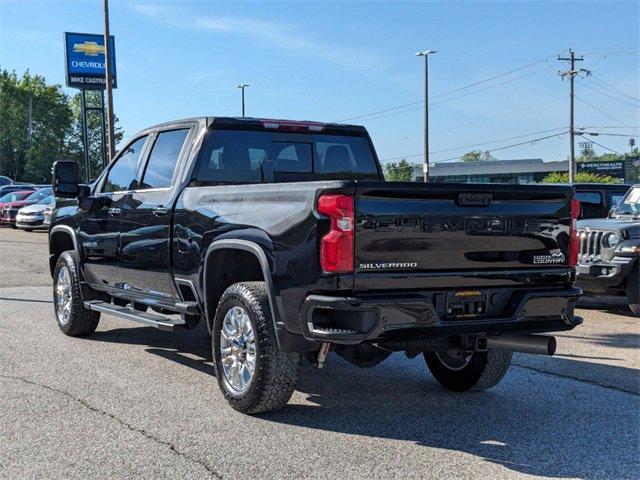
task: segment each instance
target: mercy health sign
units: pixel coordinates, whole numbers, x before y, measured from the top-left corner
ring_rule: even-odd
[[[66,86],[83,89],[96,89],[100,90],[105,88],[105,48],[103,35],[65,32],[64,36],[65,40]],[[109,44],[110,54],[110,66],[113,88],[117,87],[115,60],[115,39],[111,35]]]

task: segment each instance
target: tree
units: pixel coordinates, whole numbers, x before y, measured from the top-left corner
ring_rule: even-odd
[[[70,128],[72,115],[68,98],[62,91],[59,85],[47,86],[43,76],[34,76],[27,72],[19,79],[15,72],[1,70],[0,78],[0,175],[6,175],[16,180],[47,183],[51,180],[51,164],[60,157],[63,149],[65,135]]]
[[[616,183],[616,181],[613,177],[605,175],[601,175],[589,172],[577,172],[575,178],[575,183]],[[568,183],[568,172],[552,172],[542,179],[542,183]]]
[[[480,161],[482,156],[482,152],[478,150],[473,150],[471,151],[466,153],[461,157],[461,161],[464,162],[473,162]]]
[[[72,123],[65,138],[63,152],[63,158],[66,160],[72,160],[78,163],[79,178],[86,178],[85,174],[84,149],[82,139],[82,121],[81,94],[79,93],[71,97],[70,104],[72,115]],[[94,178],[103,170],[102,159],[102,149],[101,116],[100,112],[94,111],[87,112],[88,128],[90,171],[89,179]],[[87,91],[86,96],[88,106],[89,105],[99,106],[99,92],[95,91]],[[123,130],[117,125],[118,121],[117,116],[115,119],[115,144],[119,143],[123,137]]]
[[[385,169],[385,176],[388,181],[411,181],[412,179],[413,166],[404,159],[397,163],[393,162],[386,164]]]
[[[47,85],[44,77],[26,72],[21,78],[14,73],[3,69],[0,73],[0,175],[5,175],[17,181],[40,183],[49,183],[51,179],[51,166],[57,160],[72,160],[78,162],[80,175],[84,175],[84,162],[82,136],[82,113],[80,105],[80,93],[71,98],[63,92],[60,85]],[[89,131],[89,147],[92,178],[102,170],[100,116],[98,112],[90,112],[88,117]],[[99,92],[87,92],[88,100],[95,105]],[[116,143],[124,137],[122,130],[116,126]]]

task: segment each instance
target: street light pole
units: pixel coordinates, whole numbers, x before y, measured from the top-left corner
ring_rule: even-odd
[[[235,87],[241,89],[242,113],[242,117],[245,117],[245,88],[251,86],[248,84],[240,84]]]
[[[428,101],[429,97],[428,92],[428,56],[431,54],[437,53],[437,51],[427,50],[415,53],[415,56],[422,56],[425,60],[425,77],[424,88],[425,94],[424,125],[424,153],[423,176],[423,180],[425,183],[429,181],[429,109],[429,105]]]
[[[109,20],[109,13],[108,0],[104,0],[104,34],[105,56],[105,87],[107,110],[106,114],[107,120],[107,162],[108,164],[115,155],[114,117],[113,110],[112,82],[111,65],[110,37]]]

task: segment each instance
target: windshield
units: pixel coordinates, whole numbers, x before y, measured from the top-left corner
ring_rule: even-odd
[[[45,198],[38,202],[38,204],[44,205],[48,205],[53,203],[53,199],[54,199],[53,195],[49,195],[49,196]]]
[[[640,214],[640,185],[631,188],[627,193],[623,200],[619,203],[614,212],[614,214],[623,215],[636,215]]]
[[[38,190],[32,193],[27,199],[27,200],[32,201],[39,201],[51,195],[51,193],[52,193],[50,188],[46,188],[44,189]]]
[[[11,203],[25,199],[25,198],[33,193],[30,191],[28,192],[15,192],[9,193],[0,198],[0,203]]]

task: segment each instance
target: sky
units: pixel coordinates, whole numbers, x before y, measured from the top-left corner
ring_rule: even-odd
[[[556,58],[567,55],[569,47],[585,59],[575,65],[591,71],[576,80],[575,126],[606,135],[592,137],[595,152],[626,152],[632,135],[640,142],[640,2],[527,1],[493,2],[475,1],[419,2],[309,1],[285,2],[152,1],[110,0],[111,33],[115,36],[118,86],[114,93],[114,109],[127,138],[155,123],[192,116],[240,116],[240,83],[246,83],[247,116],[353,123],[367,126],[382,161],[404,158],[415,163],[423,160],[424,58],[413,56],[417,50],[438,50],[429,59],[431,162],[454,161],[470,149],[488,151],[497,159],[542,158],[546,161],[565,159],[568,154],[569,83],[557,74],[569,66]],[[102,33],[102,1],[0,1],[0,68],[43,75],[51,83],[65,83],[63,31]]]

